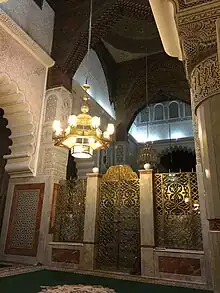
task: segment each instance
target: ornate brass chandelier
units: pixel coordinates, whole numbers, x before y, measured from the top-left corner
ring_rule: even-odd
[[[68,125],[66,129],[62,129],[60,121],[55,120],[53,124],[54,131],[53,136],[54,141],[56,146],[67,148],[71,150],[71,154],[76,158],[88,158],[92,157],[94,150],[104,149],[108,146],[112,139],[112,136],[114,132],[114,125],[110,123],[108,125],[106,131],[103,132],[99,127],[100,125],[100,117],[95,116],[93,117],[89,115],[89,109],[88,102],[89,98],[88,91],[90,87],[87,82],[87,75],[86,82],[83,86],[85,93],[83,99],[83,103],[81,107],[81,113],[78,115],[71,115],[68,121]],[[87,57],[89,58],[90,47],[91,43],[92,23],[92,0],[90,0],[90,6],[89,29],[88,48]]]
[[[154,148],[153,148],[151,144],[147,143],[146,143],[142,149],[140,150],[140,154],[139,158],[140,162],[140,167],[143,168],[145,164],[149,164],[152,169],[156,168],[160,161],[159,155],[158,154]]]
[[[91,87],[87,84],[84,84],[83,87],[85,91],[85,94],[83,98],[83,104],[81,107],[81,112],[78,116],[74,115],[69,116],[68,125],[66,129],[62,129],[61,126],[60,121],[55,120],[53,124],[54,131],[53,136],[54,141],[56,146],[67,148],[71,150],[71,154],[76,158],[88,158],[92,157],[94,150],[104,149],[108,146],[112,139],[112,135],[114,134],[114,125],[110,123],[108,125],[106,131],[103,132],[99,127],[100,125],[100,117],[95,116],[93,117],[89,115],[89,111],[88,100],[89,100],[88,93],[88,89]]]

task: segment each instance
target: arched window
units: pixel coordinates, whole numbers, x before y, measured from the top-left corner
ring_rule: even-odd
[[[157,121],[164,120],[164,109],[163,105],[159,104],[155,106],[154,111],[154,119]]]
[[[141,113],[141,122],[148,122],[149,120],[149,108],[145,108]]]
[[[179,118],[179,104],[176,102],[171,102],[169,105],[169,118],[171,119],[175,118]]]

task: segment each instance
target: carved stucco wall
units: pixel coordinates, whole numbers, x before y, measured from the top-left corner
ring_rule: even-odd
[[[32,117],[30,123],[34,125],[34,129],[30,135],[34,135],[34,141],[32,142],[33,148],[33,153],[30,155],[33,155],[31,162],[31,169],[34,171],[36,169],[36,165],[38,157],[38,144],[40,136],[41,121],[42,103],[44,96],[45,86],[47,75],[47,68],[30,54],[27,50],[10,35],[0,27],[0,50],[1,54],[0,63],[0,73],[9,76],[10,80],[16,83],[17,86],[20,92],[21,91],[26,103],[30,106],[30,113]],[[9,126],[10,124],[10,118],[9,120]]]
[[[9,1],[0,4],[0,8],[4,10],[20,27],[48,53],[50,54],[51,52],[53,38],[54,20],[54,16],[55,18],[54,12],[47,2],[44,0],[43,3],[42,9],[32,0],[7,0]]]
[[[49,175],[54,176],[57,180],[58,183],[60,179],[66,179],[66,169],[67,165],[68,151],[63,148],[55,147],[52,138],[53,133],[53,129],[52,125],[54,120],[60,120],[62,128],[64,128],[67,126],[68,118],[71,113],[72,105],[72,94],[63,87],[54,88],[46,91],[44,106],[44,111],[42,127],[41,140],[40,152],[38,168],[38,175]]]

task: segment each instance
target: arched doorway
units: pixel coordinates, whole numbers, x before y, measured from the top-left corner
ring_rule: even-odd
[[[196,169],[196,158],[195,153],[191,150],[186,148],[178,147],[174,147],[176,148],[171,148],[171,150],[168,149],[164,154],[162,154],[160,162],[160,166],[161,172],[169,172],[169,170],[173,172],[188,172],[195,171]]]
[[[0,142],[1,140],[0,147],[0,231],[1,231],[3,219],[7,192],[9,179],[9,175],[8,174],[5,170],[6,160],[4,159],[4,155],[6,155],[10,154],[10,151],[9,146],[12,145],[12,141],[9,138],[10,133],[11,135],[11,131],[7,128],[8,122],[3,116],[4,116],[4,111],[1,107],[0,110]]]

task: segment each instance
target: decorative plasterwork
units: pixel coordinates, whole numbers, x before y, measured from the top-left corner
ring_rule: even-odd
[[[0,74],[0,108],[3,108],[5,113],[4,117],[8,120],[8,126],[12,133],[10,137],[14,144],[10,147],[11,151],[11,155],[5,155],[4,158],[8,161],[5,168],[11,177],[28,176],[34,176],[34,170],[31,166],[32,161],[32,157],[35,151],[36,146],[35,143],[33,116],[30,107],[25,98],[23,93],[20,92],[15,82],[11,81],[9,77],[4,74]]]
[[[63,9],[65,17],[56,22],[55,29],[55,36],[57,36],[54,41],[53,51],[53,55],[56,59],[56,64],[50,73],[49,78],[49,85],[55,85],[64,84],[68,85],[67,76],[69,74],[71,78],[78,68],[86,53],[86,45],[88,37],[88,5],[86,6],[84,1],[81,3],[76,3],[74,8],[70,3],[64,5],[59,9]],[[116,1],[106,0],[104,1],[95,1],[93,9],[94,13],[93,20],[93,31],[92,46],[93,46],[107,35],[120,21],[125,15],[130,19],[130,21],[135,23],[135,19],[143,19],[147,22],[153,23],[153,18],[150,6],[143,1],[135,0],[118,0]],[[72,14],[77,15],[73,19]],[[68,5],[69,9],[66,11]]]
[[[60,179],[64,179],[66,176],[66,169],[68,156],[68,152],[66,149],[57,147],[54,146],[52,138],[53,128],[52,129],[53,120],[60,120],[63,127],[66,127],[67,122],[72,110],[72,100],[73,98],[72,93],[67,90],[63,87],[57,87],[46,91],[45,103],[44,110],[44,118],[43,122],[42,131],[40,153],[40,158],[38,168],[38,174],[45,175],[49,175],[56,176]]]
[[[217,40],[216,25],[216,21],[220,16],[220,6],[219,2],[211,5],[211,4],[204,6],[199,9],[194,8],[186,13],[182,13],[177,16],[179,33],[184,55],[184,58],[186,61],[188,75],[196,65],[209,56],[217,52]]]
[[[204,60],[196,66],[191,75],[191,79],[192,97],[195,110],[196,112],[196,109],[199,105],[201,103],[206,99],[220,93],[220,68],[217,54],[214,54]]]
[[[7,32],[15,39],[27,50],[39,61],[46,67],[52,67],[55,63],[53,59],[34,41],[10,18],[0,7],[0,26]]]
[[[211,0],[173,0],[175,3],[178,11],[190,10],[191,9],[194,7],[196,7],[212,2],[216,1],[216,2],[219,0],[213,0],[215,1]]]

